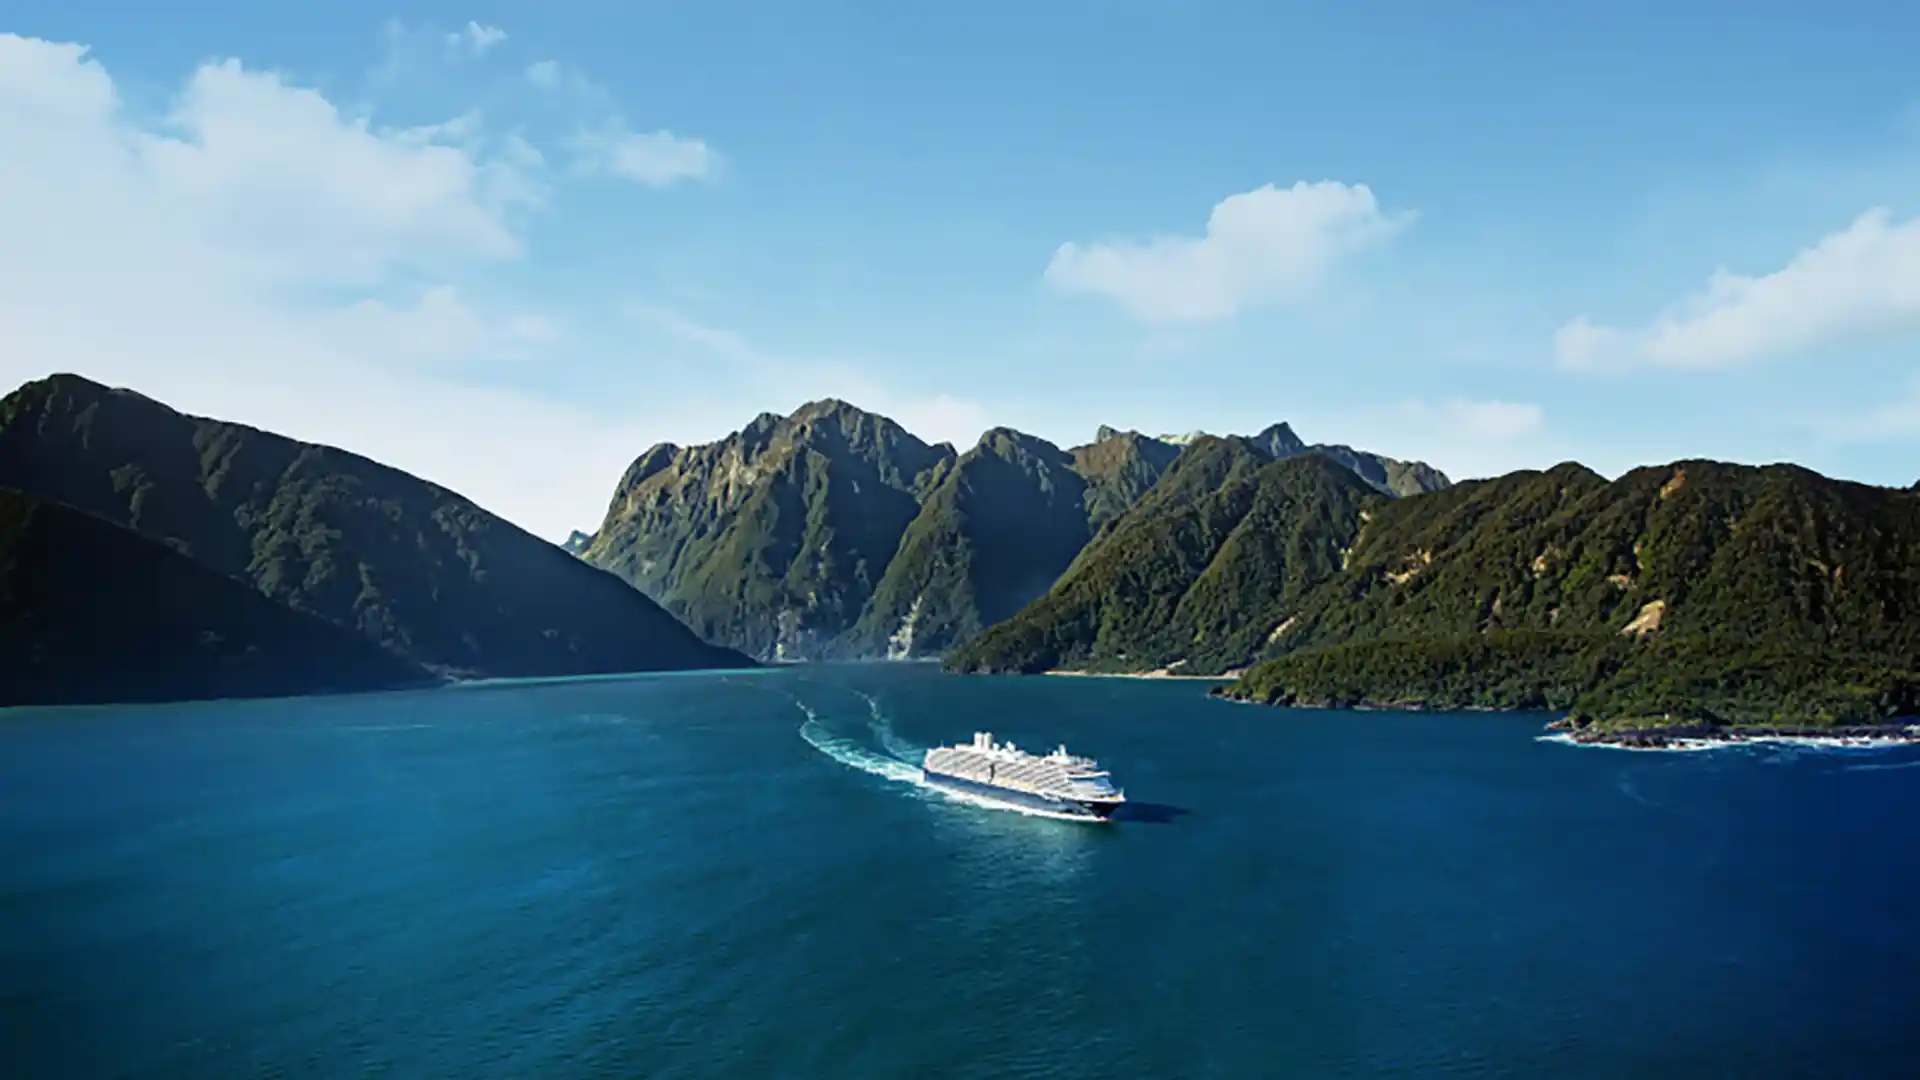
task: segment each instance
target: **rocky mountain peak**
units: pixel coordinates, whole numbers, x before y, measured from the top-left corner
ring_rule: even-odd
[[[1253,442],[1263,450],[1277,458],[1283,458],[1304,452],[1309,446],[1293,430],[1287,422],[1281,422],[1268,426],[1253,437]]]
[[[1057,458],[1065,454],[1060,448],[1045,440],[1008,427],[994,427],[983,434],[976,445],[979,450],[996,454],[1000,456],[1019,455],[1033,457]]]

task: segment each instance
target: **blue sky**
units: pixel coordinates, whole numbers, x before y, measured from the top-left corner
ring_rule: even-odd
[[[596,524],[621,468],[648,443],[718,438],[762,412],[838,395],[959,445],[1002,423],[1072,445],[1102,423],[1151,431],[1245,431],[1285,418],[1305,436],[1430,460],[1458,478],[1578,459],[1606,472],[1683,457],[1797,461],[1833,475],[1904,486],[1920,476],[1920,16],[1898,3],[1343,4],[1056,0],[1022,3],[498,3],[317,6],[14,2],[0,24],[0,191],[0,378],[73,370],[201,412],[349,447],[449,485],[545,536]]]

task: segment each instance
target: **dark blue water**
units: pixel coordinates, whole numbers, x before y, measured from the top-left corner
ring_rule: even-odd
[[[8,1079],[110,1077],[918,1077],[1915,1077],[1920,1046],[1920,753],[1757,749],[1676,755],[1581,749],[1536,742],[1538,718],[1284,712],[1208,702],[1195,684],[1082,679],[950,679],[923,668],[847,667],[736,676],[662,677],[308,701],[11,713],[0,719],[0,1069]],[[1098,827],[955,804],[902,780],[888,758],[985,727],[1038,749],[1059,741],[1102,758],[1145,810],[1142,819]]]

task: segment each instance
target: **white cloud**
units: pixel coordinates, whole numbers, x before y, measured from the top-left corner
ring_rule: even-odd
[[[669,131],[632,132],[621,121],[613,120],[598,128],[580,131],[571,141],[578,167],[588,174],[613,174],[648,186],[663,187],[680,181],[707,178],[718,168],[718,156],[703,140],[679,136]]]
[[[463,120],[429,129],[382,131],[343,116],[318,92],[289,86],[273,75],[250,72],[232,60],[204,66],[195,73],[168,120],[180,135],[140,132],[125,140],[146,183],[169,199],[193,208],[203,227],[221,232],[230,243],[252,249],[270,273],[298,276],[320,273],[355,280],[376,276],[399,261],[430,267],[442,260],[514,258],[520,243],[506,220],[512,210],[535,201],[537,186],[518,158],[489,159],[458,143],[472,138],[472,121]]]
[[[469,53],[475,56],[483,55],[506,39],[508,35],[505,31],[497,27],[469,21],[464,28],[446,35],[446,41],[450,50]]]
[[[470,121],[393,131],[344,114],[320,94],[229,60],[199,67],[157,123],[121,108],[113,78],[80,47],[0,34],[0,328],[0,390],[61,370],[136,389],[175,407],[347,448],[459,490],[516,522],[555,539],[595,519],[634,449],[660,438],[686,438],[737,424],[738,404],[720,397],[639,406],[619,419],[474,383],[470,361],[524,358],[559,331],[550,316],[520,308],[499,316],[473,304],[458,279],[523,255],[521,212],[539,203],[539,155],[522,142],[489,139]]]
[[[1438,403],[1408,402],[1399,407],[1403,416],[1414,423],[1432,426],[1451,438],[1490,442],[1511,442],[1536,434],[1544,425],[1544,411],[1536,404],[1489,400],[1481,401],[1453,398]]]
[[[561,68],[557,62],[550,60],[533,62],[525,70],[526,79],[535,86],[544,89],[553,89],[559,86],[561,81]]]
[[[667,187],[679,182],[713,178],[723,164],[720,154],[704,140],[665,130],[633,131],[623,117],[610,90],[575,69],[549,59],[528,64],[523,74],[528,84],[555,97],[576,115],[592,119],[579,123],[568,144],[575,173],[584,176],[615,176],[653,187]]]
[[[1584,315],[1567,322],[1554,336],[1555,357],[1560,366],[1581,371],[1649,367],[1700,370],[1726,369],[1767,358],[1892,334],[1920,332],[1920,217],[1896,224],[1885,208],[1876,208],[1795,255],[1781,270],[1754,278],[1716,269],[1703,290],[1641,329],[1625,330],[1591,323]]]
[[[13,151],[0,177],[0,238],[10,256],[2,272],[19,278],[16,295],[81,284],[92,274],[115,278],[159,269],[126,262],[190,244],[211,264],[196,269],[252,292],[284,284],[374,282],[395,271],[430,271],[443,263],[516,258],[521,247],[510,217],[537,202],[536,183],[519,157],[494,158],[441,140],[431,129],[384,131],[344,117],[322,96],[229,61],[204,65],[190,78],[160,126],[140,126],[121,114],[112,81],[80,48],[0,34],[0,143]],[[77,242],[80,234],[122,251],[111,260],[98,245]]]
[[[1340,260],[1387,242],[1413,220],[1411,213],[1384,215],[1368,186],[1325,181],[1277,188],[1271,184],[1224,199],[1211,210],[1204,236],[1166,236],[1146,240],[1060,245],[1045,271],[1045,280],[1060,290],[1109,296],[1136,318],[1152,322],[1207,321],[1224,319],[1252,306],[1307,296]]]

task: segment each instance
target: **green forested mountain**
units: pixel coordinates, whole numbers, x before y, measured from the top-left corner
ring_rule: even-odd
[[[1289,648],[1399,637],[1431,637],[1505,629],[1718,638],[1920,655],[1920,501],[1905,493],[1829,479],[1796,466],[1753,467],[1688,461],[1634,470],[1611,483],[1577,464],[1517,474],[1379,506],[1355,545],[1345,572],[1299,607],[1281,643]]]
[[[1405,496],[1444,489],[1451,483],[1444,473],[1423,462],[1400,460],[1338,444],[1307,444],[1285,423],[1277,423],[1245,439],[1266,456],[1276,460],[1311,452],[1327,457],[1352,471],[1377,490],[1395,496]],[[1133,432],[1121,433],[1102,427],[1099,443],[1122,435],[1151,444],[1167,455],[1159,468],[1164,468],[1181,449],[1209,436],[1202,432],[1185,436],[1148,439]]]
[[[251,586],[207,569],[167,545],[85,512],[8,488],[0,488],[0,706],[259,697],[433,685],[439,679],[349,630],[272,601]]]
[[[249,427],[185,415],[131,391],[110,389],[75,376],[60,375],[25,385],[0,402],[0,484],[73,506],[158,540],[211,571],[249,584],[275,602],[352,630],[397,656],[446,675],[522,676],[743,665],[745,657],[707,645],[639,592],[443,488],[339,449],[299,442]]]
[[[1320,454],[1299,454],[1275,462],[1253,439],[1203,437],[1192,443],[1148,494],[1085,550],[1053,588],[1014,617],[971,640],[946,659],[950,670],[1035,672],[1061,667],[1130,670],[1170,667],[1216,673],[1252,655],[1305,591],[1337,571],[1344,551],[1359,528],[1364,508],[1385,500],[1352,472]]]
[[[1594,716],[1669,714],[1726,722],[1841,722],[1911,709],[1920,644],[1920,500],[1911,493],[1833,480],[1794,466],[1753,467],[1686,461],[1636,470],[1611,483],[1577,465],[1513,475],[1378,507],[1352,552],[1347,569],[1300,604],[1274,646],[1277,657],[1247,672],[1236,692],[1255,699],[1552,708]]]
[[[978,445],[961,456],[933,488],[906,531],[849,643],[859,654],[901,657],[937,654],[993,622],[1009,617],[1030,599],[1046,590],[1087,542],[1090,531],[1088,497],[1094,486],[1076,470],[1075,457],[1044,441],[1004,428],[987,432]],[[1114,471],[1107,494],[1117,500],[1122,466]]]
[[[994,429],[964,454],[922,443],[892,422],[836,400],[807,405],[789,417],[765,415],[729,439],[699,447],[656,446],[637,458],[621,482],[585,558],[632,581],[710,639],[768,658],[935,655],[1041,595],[1082,550],[1152,489],[1190,446],[1102,427],[1094,443],[1068,450],[1010,429]],[[1355,474],[1401,477],[1401,484],[1446,482],[1435,470],[1349,452],[1342,461]],[[1264,459],[1313,451],[1282,423],[1240,443]]]
[[[1073,468],[1085,481],[1084,503],[1090,535],[1095,534],[1135,503],[1152,487],[1180,453],[1181,447],[1131,431],[1123,432],[1102,425],[1094,442],[1072,449]]]
[[[1203,438],[1169,470],[1159,486],[1090,546],[1048,595],[954,651],[947,663],[962,671],[1032,671],[1061,666],[1218,673],[1262,659],[1228,692],[1262,701],[1449,707],[1539,707],[1598,717],[1653,714],[1716,722],[1838,723],[1910,708],[1920,647],[1920,495],[1833,480],[1794,466],[1748,467],[1696,460],[1637,470],[1611,482],[1575,463],[1459,485],[1409,498],[1354,498],[1333,485],[1306,489],[1288,467],[1334,455],[1303,455],[1271,466],[1248,444]],[[1241,514],[1284,477],[1291,499],[1263,517]]]
[[[635,461],[621,481],[586,558],[652,595],[706,638],[768,659],[831,656],[841,650],[841,636],[857,622],[924,500],[956,462],[951,446],[925,444],[888,419],[861,411],[843,402],[830,400],[807,404],[787,418],[766,414],[721,442],[695,447],[655,446]]]

